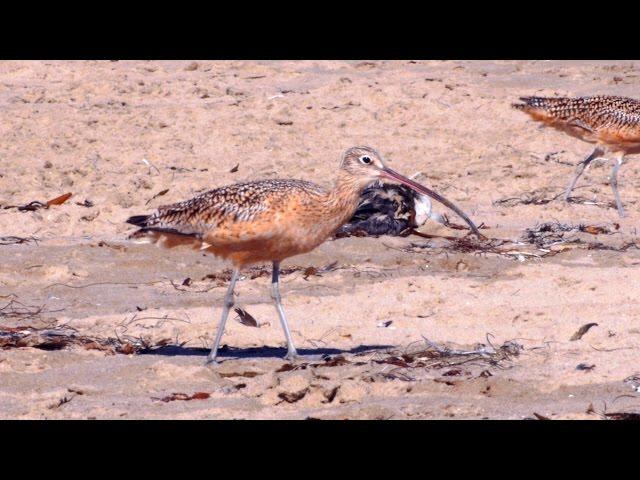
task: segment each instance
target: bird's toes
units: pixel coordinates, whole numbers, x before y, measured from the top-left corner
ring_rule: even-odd
[[[299,359],[300,358],[298,353],[294,350],[295,351],[288,351],[284,358],[286,360],[293,362]]]

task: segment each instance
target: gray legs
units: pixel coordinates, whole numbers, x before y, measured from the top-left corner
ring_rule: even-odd
[[[565,201],[569,201],[571,193],[577,181],[584,171],[593,160],[600,157],[604,154],[604,150],[600,146],[596,146],[591,154],[578,164],[574,175],[570,184],[565,193]],[[617,179],[617,175],[620,167],[624,162],[624,154],[620,154],[617,158],[610,177],[610,182],[615,198],[616,204],[620,217],[624,217],[625,213],[622,204],[618,190]]]
[[[287,342],[288,348],[286,359],[293,360],[297,357],[297,352],[294,345],[281,302],[279,287],[279,262],[273,262],[273,269],[271,291],[271,296],[275,304]],[[216,363],[217,353],[229,313],[234,304],[234,291],[235,285],[239,276],[239,269],[234,269],[231,278],[229,286],[225,296],[223,310],[215,340],[206,363]]]
[[[575,173],[565,194],[565,201],[569,201],[572,191],[577,181],[584,171],[593,160],[600,157],[604,154],[604,150],[600,146],[596,146],[591,154],[578,164]],[[625,214],[618,190],[617,179],[617,175],[620,167],[624,162],[624,154],[620,154],[617,158],[610,177],[610,182],[615,198],[619,216],[624,218]]]
[[[617,186],[617,176],[619,168],[623,164],[624,160],[624,155],[620,154],[616,160],[610,178],[610,182],[615,198],[619,216],[624,218],[625,214],[620,197]]]
[[[571,182],[565,193],[565,201],[568,202],[572,191],[577,181],[584,171],[592,161],[601,156],[605,152],[598,146],[596,146],[590,155],[578,164],[575,172]]]
[[[233,271],[228,289],[224,299],[224,304],[222,314],[218,328],[216,338],[206,363],[216,363],[217,353],[222,336],[224,332],[226,321],[230,311],[234,304],[234,288],[239,275],[239,269],[234,269]]]
[[[281,299],[279,289],[279,262],[273,262],[273,268],[271,290],[271,296],[275,304],[287,342],[288,350],[285,359],[294,360],[298,355],[293,342],[289,329],[284,311],[281,303]]]

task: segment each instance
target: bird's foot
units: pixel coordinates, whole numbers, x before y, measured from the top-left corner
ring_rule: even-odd
[[[204,364],[204,366],[210,366],[214,367],[218,365],[219,363],[217,359],[217,356],[213,356],[210,354]]]
[[[295,349],[290,349],[285,356],[284,359],[289,361],[292,362],[297,361],[295,360],[299,359],[299,355]]]

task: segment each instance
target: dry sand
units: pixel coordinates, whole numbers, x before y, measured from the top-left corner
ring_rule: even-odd
[[[538,192],[549,198],[562,192],[576,163],[589,152],[590,145],[541,127],[509,106],[519,95],[604,93],[637,96],[640,68],[639,62],[478,61],[266,62],[11,62],[0,62],[0,236],[36,237],[39,241],[0,246],[0,308],[12,301],[45,308],[31,319],[0,312],[0,326],[20,328],[65,325],[83,336],[139,338],[181,344],[149,354],[117,354],[75,346],[55,351],[24,347],[0,350],[0,418],[534,418],[599,418],[604,411],[638,411],[640,399],[627,378],[640,373],[640,255],[637,249],[608,250],[636,240],[640,209],[640,165],[633,158],[621,169],[620,189],[629,217],[618,219],[608,181],[610,163],[598,162],[582,178],[576,193],[594,202],[569,205],[558,199],[543,205],[493,204],[498,200]],[[315,364],[283,372],[284,338],[268,296],[268,277],[243,278],[237,286],[238,303],[259,321],[260,329],[242,325],[231,317],[223,341],[222,364],[214,369],[203,365],[219,316],[225,286],[206,277],[228,267],[210,255],[129,244],[125,219],[216,186],[257,178],[296,177],[330,184],[343,149],[356,144],[375,145],[401,173],[425,172],[426,182],[466,210],[490,238],[516,240],[528,229],[549,221],[607,226],[617,233],[579,236],[599,249],[571,248],[549,257],[465,253],[423,238],[351,238],[328,242],[310,254],[290,259],[285,266],[320,267],[337,261],[335,270],[305,278],[300,271],[283,276],[284,303],[297,345]],[[518,356],[494,366],[483,361],[452,368],[404,368],[377,362],[389,347],[401,350],[425,338],[458,349],[489,342],[498,345],[511,340],[523,346]],[[61,206],[24,212],[3,207],[50,199],[68,191],[74,196]],[[205,399],[159,401],[172,393],[210,393]],[[433,235],[460,235],[464,233],[428,223],[422,230]],[[349,364],[326,366],[321,354],[341,355]],[[597,322],[580,340],[569,340],[580,325]],[[427,247],[401,251],[412,243]],[[578,363],[595,367],[577,371]],[[77,205],[89,199],[93,207]]]

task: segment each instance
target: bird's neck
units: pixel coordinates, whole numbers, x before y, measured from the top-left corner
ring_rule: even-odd
[[[340,171],[334,187],[326,193],[323,199],[323,204],[329,217],[335,219],[335,228],[338,228],[351,219],[357,208],[360,201],[360,196],[368,184],[344,171]]]

